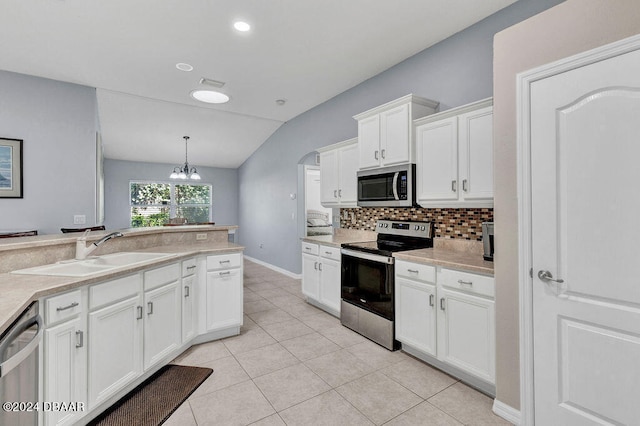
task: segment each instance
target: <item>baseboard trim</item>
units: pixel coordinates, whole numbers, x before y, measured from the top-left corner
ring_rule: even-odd
[[[296,274],[284,269],[268,263],[251,257],[244,254],[244,258],[250,261],[266,267],[275,271],[283,274],[289,277],[296,279],[300,279],[302,278],[302,274]]]
[[[521,412],[510,406],[494,398],[493,408],[492,409],[495,414],[512,423],[515,425],[521,425]]]

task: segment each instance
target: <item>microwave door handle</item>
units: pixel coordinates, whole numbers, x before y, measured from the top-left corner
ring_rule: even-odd
[[[393,182],[393,192],[394,198],[395,200],[399,200],[398,187],[398,179],[400,172],[396,172],[394,173]]]

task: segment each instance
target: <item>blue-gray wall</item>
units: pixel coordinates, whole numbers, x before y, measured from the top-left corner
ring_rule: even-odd
[[[133,180],[170,182],[169,175],[175,164],[160,164],[104,159],[105,198],[105,226],[109,229],[130,228],[129,203],[129,182]],[[202,178],[201,183],[211,184],[213,188],[213,221],[218,225],[238,225],[238,169],[203,167],[198,166],[198,171]]]
[[[357,123],[351,116],[410,93],[441,102],[440,111],[492,96],[493,90],[493,35],[500,31],[561,2],[557,0],[521,0],[471,27],[416,55],[282,125],[239,169],[240,189],[240,243],[246,247],[245,253],[249,256],[295,273],[301,272],[300,248],[297,221],[299,198],[293,201],[289,194],[298,192],[298,161],[309,152],[321,147],[357,136]]]
[[[23,199],[0,199],[0,230],[35,229],[42,234],[60,233],[60,227],[73,227],[73,215],[85,215],[87,224],[94,225],[96,218],[96,158],[97,106],[95,89],[83,86],[8,72],[0,70],[0,137],[23,140]]]

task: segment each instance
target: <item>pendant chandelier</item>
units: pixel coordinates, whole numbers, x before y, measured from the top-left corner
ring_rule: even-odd
[[[187,144],[190,136],[183,136],[185,143],[185,162],[183,167],[178,166],[174,167],[173,171],[170,176],[171,179],[180,179],[184,180],[188,179],[195,180],[200,180],[201,178],[197,171],[195,167],[190,168],[188,163],[187,150]]]

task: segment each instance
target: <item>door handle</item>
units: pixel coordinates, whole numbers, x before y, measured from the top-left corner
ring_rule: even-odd
[[[75,332],[76,336],[76,343],[75,347],[78,348],[84,347],[83,346],[83,331],[79,330]]]
[[[468,186],[467,181],[468,183],[467,179],[464,179],[462,185],[463,190],[464,192],[468,192]]]
[[[432,308],[434,305],[434,295],[432,294],[430,295],[429,296],[429,304]]]
[[[452,192],[457,192],[457,182],[456,180],[452,180],[451,184],[451,188]]]
[[[540,270],[537,275],[539,279],[543,281],[548,282],[564,283],[564,279],[554,279],[552,274],[549,271],[545,270]]]
[[[376,149],[374,153],[374,157],[377,161],[379,159],[378,154],[379,151],[377,150]]]
[[[321,265],[322,267],[322,263],[319,263],[318,266],[318,270],[321,271],[322,271]]]
[[[443,311],[445,311],[445,307],[444,302],[445,302],[445,298],[441,298],[440,301],[440,309]]]
[[[339,198],[343,197],[341,195],[341,191],[343,190],[339,189],[338,192],[338,198]]]
[[[184,286],[185,293],[184,297],[187,298],[190,296],[190,290],[189,286]]]
[[[318,270],[318,262],[314,262],[314,270]]]
[[[386,150],[384,149],[381,150],[381,155],[382,159],[385,159],[386,157]]]
[[[137,315],[136,319],[139,320],[143,318],[143,307],[141,306],[137,306]]]
[[[334,192],[334,198],[338,198],[337,191],[337,190],[332,191]]]
[[[153,302],[148,302],[147,305],[147,315],[149,315],[153,314]]]
[[[74,302],[66,306],[62,307],[57,307],[56,310],[58,312],[74,308],[75,307],[79,306],[79,304],[78,302]]]

